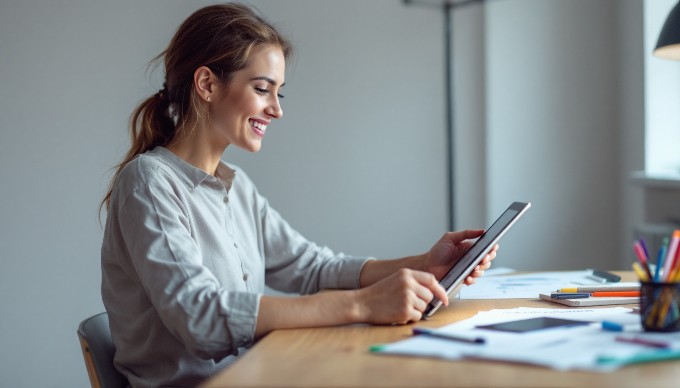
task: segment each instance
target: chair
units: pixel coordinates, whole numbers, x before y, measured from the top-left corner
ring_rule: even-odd
[[[111,336],[109,325],[108,314],[104,312],[83,320],[78,327],[77,334],[79,338],[83,355],[92,388],[123,388],[128,386],[128,380],[114,367],[113,358],[114,360],[115,348]]]

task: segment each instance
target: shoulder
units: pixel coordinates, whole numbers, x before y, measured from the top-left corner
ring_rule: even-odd
[[[139,186],[145,187],[152,184],[166,183],[176,175],[170,166],[158,155],[150,153],[147,153],[138,155],[125,166],[121,171],[116,182],[118,186],[133,188]]]
[[[125,201],[132,193],[152,187],[157,187],[166,188],[172,190],[179,183],[176,174],[170,166],[158,155],[150,153],[144,153],[137,156],[126,164],[121,170],[114,184],[112,195],[112,200]]]

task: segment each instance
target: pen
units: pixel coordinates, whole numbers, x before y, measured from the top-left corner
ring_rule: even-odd
[[[639,297],[640,295],[640,291],[610,291],[608,292],[595,292],[591,293],[591,297]]]
[[[590,293],[582,292],[560,292],[558,293],[551,293],[551,298],[556,299],[575,299],[588,298],[592,295]]]
[[[669,350],[651,351],[622,357],[610,355],[600,355],[597,360],[599,364],[617,364],[622,365],[660,361],[680,358],[680,350],[675,350],[667,349]]]
[[[462,333],[455,333],[443,332],[439,330],[435,330],[417,327],[413,329],[413,334],[418,335],[424,335],[439,338],[451,340],[461,342],[473,344],[481,344],[485,343],[485,339],[474,335]]]
[[[637,337],[631,337],[617,336],[614,341],[620,342],[631,343],[643,345],[658,348],[668,348],[671,346],[667,342],[657,341],[649,339]]]

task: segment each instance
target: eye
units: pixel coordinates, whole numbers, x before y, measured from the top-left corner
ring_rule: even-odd
[[[263,95],[267,95],[269,92],[269,90],[265,88],[254,87],[257,94]]]

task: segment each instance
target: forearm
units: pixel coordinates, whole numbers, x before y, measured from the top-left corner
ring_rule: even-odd
[[[365,321],[364,313],[361,306],[359,292],[355,290],[348,290],[344,291],[331,291],[307,296],[293,297],[261,296],[256,327],[255,337],[259,338],[273,330],[282,329],[331,326],[355,323]]]
[[[380,260],[371,260],[366,262],[361,271],[360,276],[360,287],[366,287],[371,285],[399,271],[400,269],[405,268],[422,271],[424,270],[424,262],[423,255],[419,255],[415,256],[411,256],[398,259]]]

